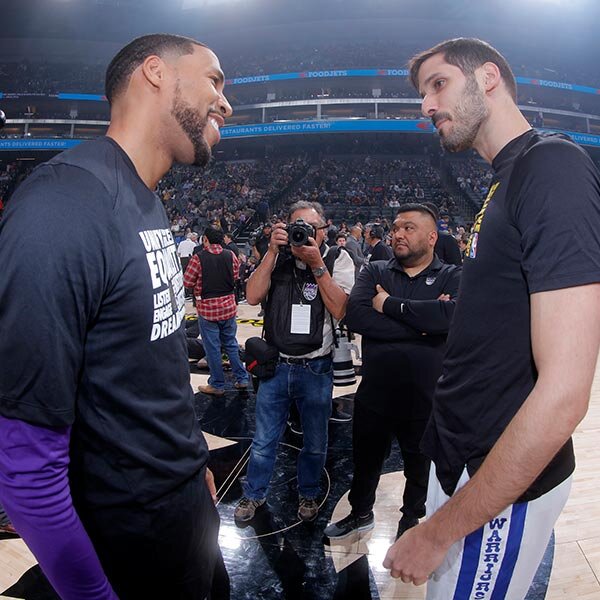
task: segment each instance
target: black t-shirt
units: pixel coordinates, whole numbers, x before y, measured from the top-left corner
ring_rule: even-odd
[[[369,262],[380,260],[388,260],[393,257],[393,252],[390,246],[387,246],[382,240],[373,247],[371,252],[369,255]]]
[[[435,246],[435,252],[441,261],[448,264],[458,265],[462,265],[460,250],[457,242],[452,235],[447,232],[438,232],[438,239]]]
[[[116,143],[107,137],[79,145],[37,168],[17,191],[0,226],[0,263],[3,269],[0,285],[0,415],[50,427],[72,425],[70,479],[74,501],[89,507],[145,504],[169,492],[203,468],[209,455],[195,415],[183,325],[184,295],[181,269],[163,206],[157,196],[145,186],[128,157]]]
[[[256,241],[255,245],[261,259],[265,256],[266,252],[267,252],[270,241],[270,233],[268,237],[267,235],[261,234]]]
[[[600,176],[587,154],[564,136],[538,134],[530,130],[508,143],[493,160],[495,175],[481,211],[477,217],[469,247],[466,252],[458,301],[448,340],[448,347],[433,406],[432,417],[422,443],[423,451],[434,460],[438,477],[446,493],[452,494],[465,464],[473,474],[524,402],[536,383],[537,373],[532,353],[530,329],[530,294],[600,282]],[[572,445],[569,440],[521,499],[526,500],[541,495],[568,477],[574,468]]]
[[[238,259],[240,255],[240,251],[237,245],[232,241],[227,244],[223,246],[223,247],[228,249],[233,252]]]

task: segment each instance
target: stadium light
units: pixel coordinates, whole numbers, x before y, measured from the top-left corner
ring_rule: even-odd
[[[576,8],[581,8],[582,5],[587,2],[583,0],[531,0],[540,5],[547,5],[562,6],[569,9]]]
[[[228,5],[239,4],[244,0],[183,0],[182,7],[183,10],[188,9],[192,9],[203,8],[211,6],[220,5]]]

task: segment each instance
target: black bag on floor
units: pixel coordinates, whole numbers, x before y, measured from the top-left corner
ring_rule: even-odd
[[[203,344],[200,339],[194,338],[186,338],[188,352],[188,356],[190,359],[199,360],[205,357],[206,355]]]
[[[274,376],[279,354],[277,348],[269,345],[260,337],[250,337],[245,344],[245,362],[246,368],[250,374],[260,379],[267,379]]]

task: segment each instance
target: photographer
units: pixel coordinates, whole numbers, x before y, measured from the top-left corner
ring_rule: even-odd
[[[333,336],[332,319],[340,320],[344,315],[349,294],[354,282],[354,266],[351,258],[346,252],[324,244],[326,226],[321,205],[313,202],[299,201],[290,207],[288,227],[278,223],[274,226],[268,250],[261,263],[247,283],[247,303],[255,305],[266,299],[265,318],[265,340],[280,352],[274,376],[260,382],[256,405],[256,432],[253,440],[243,497],[235,511],[235,520],[244,522],[252,519],[257,508],[265,502],[268,487],[273,471],[279,439],[283,433],[292,401],[297,403],[304,432],[304,443],[298,461],[299,518],[304,521],[314,521],[318,512],[319,481],[326,457],[328,420],[330,416],[333,381],[332,358]]]
[[[431,403],[436,381],[440,374],[447,333],[453,313],[461,268],[443,264],[433,253],[438,233],[434,214],[422,204],[405,204],[400,208],[392,229],[393,257],[390,261],[372,261],[362,270],[349,300],[346,319],[349,329],[362,335],[363,355],[362,381],[356,393],[353,426],[353,451],[354,471],[349,500],[352,510],[348,516],[326,528],[325,533],[331,540],[344,538],[357,531],[366,531],[374,527],[373,505],[382,467],[393,438],[397,438],[402,454],[406,484],[403,496],[402,517],[398,526],[397,537],[416,525],[425,514],[425,501],[430,461],[419,451],[419,444],[431,410]]]
[[[270,223],[265,223],[262,228],[261,233],[256,237],[254,242],[252,245],[252,254],[259,262],[263,259],[266,254],[269,247],[272,230],[272,227]]]

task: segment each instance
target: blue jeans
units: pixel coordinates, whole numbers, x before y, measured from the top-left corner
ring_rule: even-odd
[[[222,361],[222,349],[228,355],[235,378],[237,383],[247,383],[249,378],[246,370],[240,359],[238,342],[236,336],[237,328],[235,317],[226,320],[216,321],[209,321],[200,316],[198,318],[200,332],[205,351],[210,374],[208,381],[209,385],[220,390],[224,389],[225,383]]]
[[[296,402],[300,414],[304,444],[299,456],[297,466],[298,490],[300,496],[315,499],[319,494],[320,488],[319,484],[321,473],[325,463],[328,437],[328,421],[331,414],[331,402],[333,387],[333,373],[331,357],[311,359],[306,365],[278,363],[274,377],[261,381],[258,391],[256,406],[256,432],[253,439],[244,492],[247,498],[257,500],[265,498],[273,472],[279,441],[284,431],[291,403]]]

